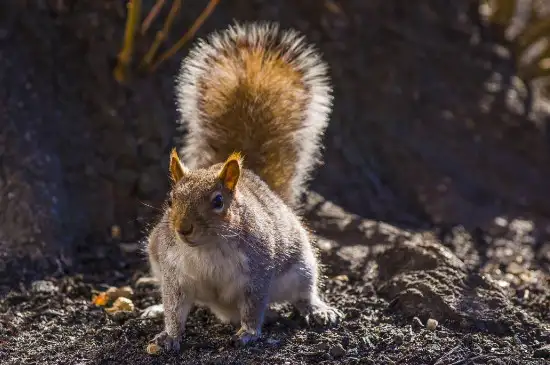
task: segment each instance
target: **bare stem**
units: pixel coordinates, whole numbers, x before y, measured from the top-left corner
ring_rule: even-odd
[[[128,71],[128,67],[132,58],[136,29],[140,19],[141,4],[141,0],[130,0],[127,4],[128,14],[125,29],[124,40],[123,47],[118,56],[118,61],[113,73],[116,80],[120,83],[124,82]]]
[[[149,28],[156,17],[157,17],[165,3],[165,0],[157,0],[157,1],[148,14],[142,24],[141,29],[141,33],[142,35],[146,33]]]
[[[179,51],[195,34],[205,21],[210,15],[218,4],[220,0],[210,0],[207,6],[195,21],[191,27],[183,36],[177,43],[168,50],[159,56],[158,60],[151,66],[150,70],[153,71],[157,69],[161,63],[171,57]]]
[[[144,57],[141,64],[142,67],[149,67],[151,64],[155,55],[156,55],[158,49],[162,43],[166,38],[172,26],[177,13],[181,10],[182,0],[174,0],[172,6],[163,26],[162,30],[158,31],[156,35],[155,39],[153,43]]]

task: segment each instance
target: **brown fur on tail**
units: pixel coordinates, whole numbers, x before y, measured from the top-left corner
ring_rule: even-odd
[[[184,61],[178,80],[178,98],[183,127],[187,130],[183,152],[184,163],[191,169],[205,167],[222,162],[234,151],[241,152],[244,157],[244,167],[253,171],[289,204],[295,205],[309,178],[312,168],[318,164],[321,150],[320,140],[326,128],[332,104],[331,89],[325,64],[318,53],[295,31],[279,31],[278,26],[272,23],[251,23],[243,25],[237,24],[220,33],[214,33],[205,41],[200,40]]]

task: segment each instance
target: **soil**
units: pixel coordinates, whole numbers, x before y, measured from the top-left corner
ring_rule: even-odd
[[[514,67],[497,32],[481,27],[472,12],[474,1],[426,0],[407,3],[395,0],[300,1],[223,0],[198,33],[198,37],[226,26],[234,20],[277,20],[285,27],[297,28],[318,45],[330,66],[335,92],[335,110],[325,140],[325,163],[318,171],[305,201],[305,217],[317,233],[325,277],[323,291],[327,300],[347,313],[341,324],[331,329],[310,327],[286,305],[279,308],[280,319],[267,325],[261,342],[244,349],[233,348],[229,339],[236,328],[221,324],[203,308],[192,311],[180,354],[147,355],[144,347],[162,327],[162,320],[140,319],[141,310],[160,301],[157,287],[136,284],[149,273],[141,244],[168,190],[167,157],[177,136],[173,78],[188,46],[153,74],[135,76],[125,85],[116,84],[111,73],[122,41],[125,15],[124,1],[9,1],[0,3],[0,231],[0,361],[4,364],[329,364],[546,364],[550,355],[550,179],[547,123],[550,109],[534,90],[524,90],[513,78]],[[130,284],[136,311],[114,317],[90,302],[95,291]],[[176,40],[202,11],[203,2],[185,2],[169,43]],[[137,41],[136,60],[145,53],[155,34],[151,31]],[[143,1],[148,10],[155,1]]]

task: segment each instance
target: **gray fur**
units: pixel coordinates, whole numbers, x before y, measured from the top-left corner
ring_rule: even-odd
[[[239,218],[233,226],[212,225],[198,237],[194,237],[192,247],[179,237],[170,221],[171,208],[167,210],[161,220],[151,233],[148,247],[152,270],[161,282],[165,316],[165,331],[156,338],[167,347],[173,348],[183,331],[187,315],[192,303],[208,307],[222,322],[240,324],[241,329],[236,336],[242,344],[260,337],[265,312],[269,303],[291,302],[307,317],[313,315],[315,320],[332,323],[338,319],[340,312],[324,303],[318,295],[318,265],[309,234],[293,211],[252,172],[245,169],[227,213]],[[198,170],[176,186],[175,191],[178,200],[191,200],[189,194],[208,197],[216,182],[207,178],[208,170]],[[204,191],[188,191],[187,186],[196,186],[197,181],[202,181]]]
[[[296,173],[291,184],[293,197],[297,197],[303,190],[311,169],[318,161],[320,150],[319,139],[327,124],[331,101],[330,88],[325,73],[326,67],[317,54],[293,31],[279,33],[276,24],[262,24],[236,25],[223,33],[209,37],[210,44],[201,41],[185,62],[179,80],[179,104],[189,132],[184,153],[185,170],[171,191],[172,205],[165,210],[163,216],[150,233],[147,247],[151,271],[161,284],[165,327],[154,339],[167,349],[178,349],[188,315],[193,305],[201,305],[210,309],[221,321],[241,326],[234,338],[242,345],[261,337],[262,326],[270,303],[290,302],[307,318],[323,324],[334,324],[342,316],[341,312],[323,302],[318,293],[318,264],[312,243],[312,236],[293,209],[252,171],[243,168],[235,190],[231,192],[221,184],[219,173],[223,165],[210,160],[210,147],[204,145],[203,129],[205,125],[197,104],[199,90],[197,84],[202,74],[207,71],[207,60],[225,48],[233,46],[239,39],[247,39],[248,44],[278,46],[272,42],[278,38],[284,60],[301,72],[311,100],[303,112],[303,128],[288,136],[297,145]],[[222,212],[212,211],[211,200],[212,194],[222,194],[226,203]],[[194,227],[191,233],[184,237],[181,227]]]

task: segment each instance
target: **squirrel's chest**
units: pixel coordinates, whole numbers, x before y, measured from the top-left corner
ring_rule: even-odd
[[[248,280],[248,261],[245,255],[238,252],[225,252],[221,250],[212,250],[198,253],[192,256],[188,256],[182,266],[180,276],[184,285],[191,285],[193,289],[197,301],[206,302],[212,301],[230,303],[238,299],[242,292]]]

